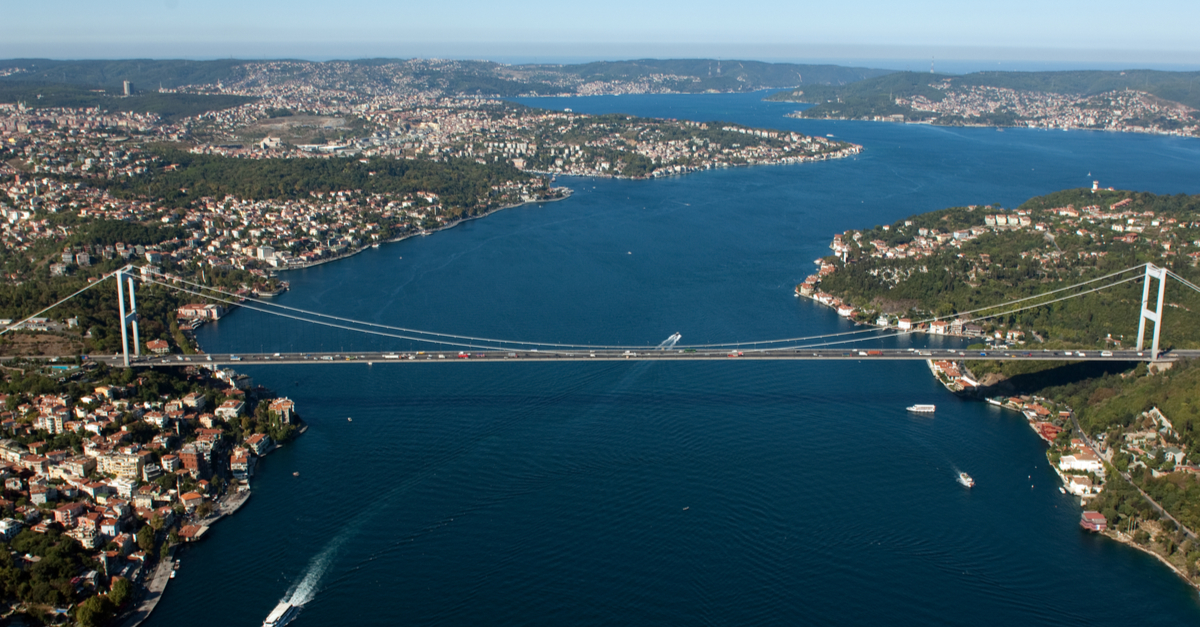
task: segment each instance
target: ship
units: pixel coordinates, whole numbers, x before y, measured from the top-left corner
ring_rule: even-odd
[[[968,474],[964,472],[960,472],[957,481],[966,487],[970,488],[974,486],[975,482]]]
[[[298,613],[299,607],[287,601],[283,601],[274,608],[263,623],[263,627],[282,627],[292,621]]]
[[[907,411],[911,412],[920,413],[934,413],[936,409],[936,406],[931,404],[917,404],[912,406],[907,407]]]

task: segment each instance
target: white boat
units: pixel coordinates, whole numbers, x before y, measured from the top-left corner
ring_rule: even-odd
[[[912,406],[907,407],[907,411],[911,412],[920,413],[934,413],[936,409],[936,406],[931,404],[917,404]]]
[[[278,604],[267,617],[263,624],[263,627],[281,627],[285,625],[295,618],[299,610],[298,606],[292,605],[289,601],[285,601]]]
[[[975,482],[968,474],[964,472],[960,472],[958,476],[958,482],[966,487],[970,488],[974,486]]]

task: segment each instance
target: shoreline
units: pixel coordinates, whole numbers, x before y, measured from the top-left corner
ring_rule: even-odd
[[[352,251],[338,256],[274,270],[281,273],[307,269],[328,263],[347,259],[363,252],[377,244],[381,245],[398,242],[417,236],[425,236],[455,227],[465,222],[483,218],[504,210],[516,208],[527,205],[563,201],[573,196],[573,191],[568,188],[563,188],[568,190],[566,194],[560,197],[547,199],[524,201],[519,203],[501,206],[479,214],[458,219],[454,221],[434,229],[407,233],[385,240],[364,245]]]
[[[1021,125],[969,124],[939,124],[934,120],[911,121],[905,120],[901,122],[845,117],[807,117],[785,113],[785,117],[796,119],[830,121],[878,122],[892,124],[923,125],[947,128],[979,128],[1010,129],[1024,129],[1042,131],[1083,131],[1173,137],[1195,138],[1198,136],[1167,132],[1158,132],[1150,130],[1125,130],[1102,128],[1064,127],[1045,127]],[[772,101],[793,104],[815,104],[805,102],[788,100]]]
[[[161,555],[152,569],[134,584],[137,600],[125,612],[114,617],[113,624],[123,627],[137,627],[151,617],[172,578],[171,574],[176,570],[177,556],[187,547],[194,546],[218,521],[235,514],[243,508],[253,494],[249,476],[244,482],[244,488],[233,492],[227,492],[211,514],[205,518],[193,523],[201,528],[194,540],[180,542],[170,545],[165,560]],[[296,437],[307,431],[309,424],[298,418],[300,425]],[[276,445],[261,456],[260,460],[279,447]]]
[[[861,154],[866,148],[852,143],[849,148],[807,157],[790,157],[772,161],[760,161],[740,163],[721,162],[707,164],[703,166],[689,166],[679,171],[656,170],[645,176],[629,176],[600,172],[587,173],[555,172],[530,170],[526,172],[552,177],[567,176],[585,178],[603,178],[617,180],[639,181],[690,175],[701,172],[734,168],[762,166],[791,166],[852,158]]]
[[[1006,403],[993,402],[989,399],[954,391],[947,387],[955,395],[977,401],[981,400],[1002,410],[1014,411],[1026,418],[1026,422],[1041,439],[1050,446],[1046,449],[1048,464],[1059,478],[1061,483],[1060,488],[1064,496],[1070,497],[1072,501],[1078,497],[1081,508],[1086,509],[1088,500],[1098,497],[1099,493],[1079,495],[1067,490],[1068,476],[1049,460],[1049,454],[1053,447],[1053,442],[1046,439],[1044,435],[1035,428],[1035,421],[1028,416],[1025,412]],[[1109,529],[1099,534],[1152,556],[1166,566],[1190,586],[1200,592],[1200,583],[1194,581],[1188,577],[1187,573],[1148,546],[1141,545],[1133,541],[1131,537],[1124,533],[1113,529]],[[927,360],[931,373],[941,382],[933,368],[932,360]]]
[[[1100,534],[1120,543],[1128,546],[1152,556],[1165,565],[1181,578],[1186,583],[1193,588],[1200,591],[1200,583],[1193,582],[1184,571],[1161,555],[1155,552],[1149,547],[1141,545],[1135,542],[1126,534],[1122,532],[1113,530],[1107,530]]]

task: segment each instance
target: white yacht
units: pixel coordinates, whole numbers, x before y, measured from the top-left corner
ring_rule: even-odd
[[[283,601],[276,606],[268,616],[264,622],[262,627],[282,627],[294,619],[298,613],[299,607],[287,601]]]

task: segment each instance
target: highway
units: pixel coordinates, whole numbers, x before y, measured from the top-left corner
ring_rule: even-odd
[[[355,364],[360,363],[381,364],[516,362],[609,361],[633,360],[642,361],[762,360],[879,361],[911,360],[1102,361],[1126,362],[1133,361],[1169,361],[1200,356],[1200,350],[1176,350],[1162,353],[1156,358],[1148,351],[1118,350],[1019,350],[913,349],[832,349],[824,348],[744,349],[729,350],[674,348],[662,350],[648,347],[643,349],[607,350],[567,349],[552,351],[524,350],[418,351],[396,352],[256,353],[146,356],[131,359],[131,366],[142,367],[201,365],[206,366]],[[89,356],[85,359],[116,366],[124,365],[120,354],[111,356]],[[73,362],[75,357],[45,358]]]

